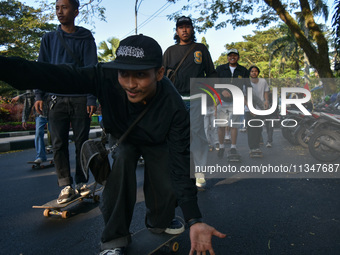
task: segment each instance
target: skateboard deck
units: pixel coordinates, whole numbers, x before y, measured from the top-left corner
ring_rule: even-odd
[[[101,185],[98,189],[96,184],[95,182],[88,185],[88,188],[91,190],[89,194],[83,196],[79,195],[78,194],[75,198],[68,202],[60,204],[57,203],[57,199],[55,199],[44,204],[39,206],[32,206],[32,208],[43,209],[45,209],[43,213],[44,217],[48,217],[52,215],[58,215],[62,217],[63,218],[68,218],[70,215],[69,211],[63,209],[74,203],[78,202],[82,202],[85,199],[91,199],[95,202],[99,202],[100,200],[100,196],[95,194],[97,192],[104,188]]]
[[[29,161],[26,163],[31,164],[32,164],[32,168],[34,169],[35,168],[40,169],[54,166],[54,159],[52,158],[48,158],[47,160],[41,163],[38,163],[33,161]]]
[[[232,162],[241,162],[241,156],[238,154],[232,154],[228,153],[227,156],[227,161]]]
[[[132,241],[127,248],[127,255],[133,255],[140,254],[147,255],[152,254],[159,250],[163,250],[167,252],[177,252],[179,248],[179,243],[175,239],[178,235],[172,235],[164,233],[157,234],[150,232],[146,227],[132,235]]]
[[[251,158],[262,158],[263,157],[263,153],[261,152],[251,152],[250,155]]]

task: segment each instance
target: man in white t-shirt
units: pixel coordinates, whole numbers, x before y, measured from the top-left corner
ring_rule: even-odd
[[[262,136],[261,134],[262,132],[261,121],[256,121],[256,119],[261,119],[262,116],[257,116],[250,112],[247,112],[247,122],[251,121],[251,125],[248,125],[247,129],[248,135],[248,143],[250,150],[250,156],[257,154],[262,154],[260,147],[260,141]],[[268,109],[269,105],[268,97],[269,91],[269,87],[265,79],[261,78],[258,78],[260,70],[257,66],[251,66],[249,69],[250,78],[253,91],[253,97],[259,98],[263,104],[264,109]],[[258,105],[256,109],[259,109]]]

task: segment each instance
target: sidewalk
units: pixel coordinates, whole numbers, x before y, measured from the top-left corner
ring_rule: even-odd
[[[35,137],[35,132],[33,131],[23,131],[19,132],[15,132],[5,133],[0,134],[0,152],[6,152],[15,150],[19,150],[33,148],[35,147],[34,143]],[[92,126],[89,134],[89,138],[92,139],[96,138],[101,136],[102,130],[100,127],[96,127],[92,128]],[[73,137],[73,132],[71,131],[69,133],[71,141]],[[45,132],[45,144],[47,144],[47,135]]]

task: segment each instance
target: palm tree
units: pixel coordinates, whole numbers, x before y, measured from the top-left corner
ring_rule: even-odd
[[[268,49],[270,52],[270,56],[269,65],[271,65],[272,60],[274,56],[281,56],[281,60],[280,69],[283,73],[286,65],[288,60],[292,59],[295,64],[294,68],[296,71],[296,76],[299,77],[300,67],[300,62],[302,58],[302,51],[298,44],[298,43],[290,30],[286,24],[283,24],[279,26],[279,27],[283,36],[275,40],[271,43],[268,45]]]
[[[336,52],[336,58],[334,70],[335,69],[336,71],[340,70],[340,0],[336,0],[334,3],[334,13],[332,19],[332,23],[334,35],[334,40]]]
[[[115,53],[117,48],[118,48],[120,41],[120,40],[114,37],[112,37],[108,39],[107,42],[105,41],[100,42],[98,48],[100,51],[98,56],[98,60],[101,62],[108,62],[114,60],[116,57]],[[107,43],[108,41],[109,45]]]

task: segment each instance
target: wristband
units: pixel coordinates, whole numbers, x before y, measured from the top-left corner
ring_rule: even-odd
[[[190,219],[187,223],[189,228],[193,225],[197,223],[202,223],[202,218],[192,218],[194,219]]]

